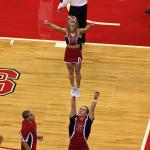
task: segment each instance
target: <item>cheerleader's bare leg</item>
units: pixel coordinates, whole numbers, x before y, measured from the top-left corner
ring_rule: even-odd
[[[81,71],[80,73],[81,67],[81,63],[77,63],[75,64],[75,68],[76,82],[76,87],[79,88],[80,88],[81,76]]]
[[[70,81],[71,87],[74,87],[74,72],[75,68],[74,70],[74,64],[72,63],[66,63],[66,64],[68,71],[68,77]]]

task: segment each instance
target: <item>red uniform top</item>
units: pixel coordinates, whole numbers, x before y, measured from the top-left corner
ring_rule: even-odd
[[[86,142],[86,140],[87,140],[91,130],[91,126],[93,122],[89,117],[89,114],[86,118],[85,116],[85,119],[81,120],[80,119],[78,116],[74,115],[71,119],[70,117],[69,131],[70,139],[69,150],[89,150],[88,146]]]
[[[67,44],[72,45],[80,45],[80,47],[78,48],[70,48],[66,47],[64,58],[64,61],[68,63],[81,63],[82,61],[82,50],[81,52],[82,48],[81,41],[81,37],[77,35],[74,33],[68,32],[70,33],[67,33],[65,37],[66,41]]]
[[[37,136],[37,129],[36,122],[34,121],[31,123],[27,122],[29,121],[23,120],[22,125],[21,131],[20,132],[21,136],[21,140],[26,142],[29,146],[31,149],[32,150],[36,150]],[[22,146],[24,145],[21,145],[21,150],[25,150],[26,149]]]
[[[65,36],[66,44],[75,45],[79,44],[80,46],[82,42],[81,38],[82,40],[82,36],[80,36],[74,32],[75,33],[67,32],[67,34]]]

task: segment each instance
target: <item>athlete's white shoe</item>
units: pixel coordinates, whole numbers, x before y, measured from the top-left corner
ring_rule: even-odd
[[[77,88],[75,90],[75,97],[80,97],[80,90],[81,89]]]
[[[72,97],[75,96],[75,88],[73,87],[71,87],[70,93]]]

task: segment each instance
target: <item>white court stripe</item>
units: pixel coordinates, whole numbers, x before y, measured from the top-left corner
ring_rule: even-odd
[[[61,48],[65,48],[66,46],[66,42],[62,41],[58,42],[56,42],[55,45],[55,47]]]
[[[99,22],[95,21],[87,20],[88,23],[95,23],[97,25],[101,25],[114,26],[120,26],[120,23],[113,23],[103,22]]]
[[[141,149],[142,150],[146,149],[145,148],[146,143],[148,138],[148,136],[150,133],[149,134],[150,130],[150,120],[149,120],[145,133],[142,144]]]
[[[127,45],[114,44],[110,44],[98,43],[87,43],[89,42],[86,43],[84,44],[91,45],[106,46],[122,47],[133,48],[145,48],[150,49],[150,46],[141,46]],[[21,38],[7,37],[0,37],[0,39],[5,40],[12,40],[10,39],[25,41],[41,42],[49,42],[47,43],[56,42],[62,42],[64,41],[54,40],[45,40],[33,39]]]
[[[13,45],[15,40],[13,38],[10,42],[10,45]]]
[[[97,43],[85,43],[88,45],[94,45],[105,46],[118,47],[132,48],[141,48],[144,49],[142,48],[150,49],[150,46],[141,46],[127,45],[115,44],[111,44]]]

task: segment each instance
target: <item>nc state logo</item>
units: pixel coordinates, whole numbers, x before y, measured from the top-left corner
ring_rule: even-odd
[[[0,96],[3,96],[11,93],[15,90],[16,84],[13,80],[17,80],[19,78],[20,74],[19,72],[18,72],[14,69],[6,69],[0,68]]]

